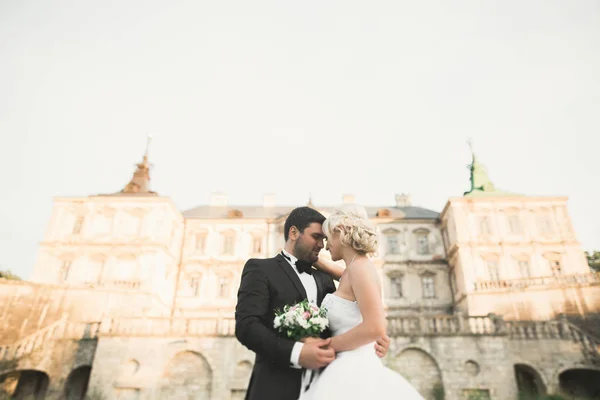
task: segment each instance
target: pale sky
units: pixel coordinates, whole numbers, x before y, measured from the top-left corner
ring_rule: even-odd
[[[339,205],[343,193],[351,193],[364,205],[394,205],[394,193],[411,193],[415,204],[441,212],[448,197],[461,195],[468,187],[469,151],[464,139],[472,136],[477,153],[498,188],[530,195],[566,195],[578,238],[586,249],[600,249],[600,138],[600,1],[347,1],[49,1],[7,0],[0,3],[0,266],[28,279],[49,220],[53,196],[84,196],[118,191],[127,183],[144,150],[146,134],[155,136],[150,151],[153,190],[170,197],[183,210],[208,202],[212,191],[227,191],[232,204],[261,204],[263,193],[275,192],[281,205],[304,205],[311,192],[316,205]]]

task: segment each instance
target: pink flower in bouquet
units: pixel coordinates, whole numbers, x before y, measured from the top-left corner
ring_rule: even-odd
[[[312,315],[308,312],[304,312],[303,314],[303,318],[306,320],[308,320],[310,317]]]

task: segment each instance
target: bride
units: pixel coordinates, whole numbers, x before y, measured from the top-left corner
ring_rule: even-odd
[[[315,267],[329,274],[341,283],[334,294],[327,294],[321,305],[326,308],[329,325],[333,335],[330,345],[336,352],[336,359],[327,366],[306,392],[302,394],[299,400],[364,399],[389,399],[422,400],[423,398],[410,383],[397,373],[385,367],[372,349],[375,340],[385,335],[387,324],[383,306],[379,276],[368,256],[376,251],[378,244],[376,230],[368,219],[365,209],[355,205],[348,205],[333,212],[323,225],[323,230],[327,238],[327,246],[333,261],[329,261],[320,257]],[[334,262],[344,260],[347,267],[345,269]]]

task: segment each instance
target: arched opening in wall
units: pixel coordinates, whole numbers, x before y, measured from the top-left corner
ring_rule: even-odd
[[[434,358],[424,351],[414,348],[409,348],[404,350],[390,363],[390,367],[398,372],[414,386],[425,399],[430,400],[439,400],[444,398],[444,391],[441,372],[437,363]]]
[[[49,378],[47,374],[43,372],[34,370],[24,370],[13,372],[0,377],[0,386],[2,389],[0,395],[8,394],[7,398],[14,399],[22,399],[41,400],[45,399],[49,382]]]
[[[237,365],[234,374],[233,379],[231,383],[231,400],[243,400],[246,395],[246,389],[248,386],[253,366],[249,361],[240,361]]]
[[[91,366],[82,366],[75,369],[70,373],[68,378],[65,384],[65,396],[66,400],[84,400],[87,390],[91,372]]]
[[[212,371],[209,364],[203,356],[197,353],[189,351],[185,351],[177,354],[171,359],[165,368],[160,387],[160,398],[169,399],[187,398],[191,396],[198,399],[207,399],[211,398],[212,377]]]
[[[588,369],[571,369],[560,373],[559,378],[560,392],[570,398],[581,400],[585,400],[600,399],[600,371]]]
[[[519,400],[534,400],[545,394],[546,394],[546,388],[538,372],[530,366],[523,364],[514,364],[514,369],[519,396]]]
[[[14,371],[1,375],[0,376],[0,399],[8,399],[12,398],[17,386],[20,375],[20,372]]]
[[[251,365],[253,364],[248,361],[242,361],[237,364],[234,376],[234,378],[237,382],[237,380],[246,381],[245,383],[247,384],[251,375],[253,366]]]

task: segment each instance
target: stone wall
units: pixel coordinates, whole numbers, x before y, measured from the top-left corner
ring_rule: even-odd
[[[42,382],[27,371],[36,371],[47,380],[48,399],[62,399],[67,391],[80,392],[86,385],[85,374],[91,370],[88,393],[93,400],[120,398],[140,399],[177,398],[192,395],[215,400],[243,399],[255,355],[233,338],[233,325],[230,320],[193,320],[158,318],[105,319],[100,323],[77,323],[64,320],[10,346],[0,347],[0,386],[5,390],[16,390],[13,377],[21,373],[20,385],[30,389]],[[415,324],[409,321],[415,317],[395,319],[390,325],[391,347],[384,364],[404,375],[428,400],[438,400],[443,390],[446,400],[463,400],[468,393],[484,394],[495,400],[516,399],[517,393],[516,368],[525,368],[539,378],[541,393],[559,391],[559,375],[565,371],[600,371],[599,341],[587,336],[565,319],[546,322],[503,322],[499,319],[467,317],[434,317],[419,316]]]
[[[476,389],[489,390],[493,399],[515,399],[517,391],[511,364],[507,356],[509,350],[507,341],[505,337],[495,337],[470,335],[457,337],[417,337],[413,338],[401,337],[394,339],[392,350],[386,362],[391,368],[400,372],[417,387],[421,390],[421,394],[428,399],[434,399],[435,382],[441,381],[444,391],[446,400],[463,399],[463,390]],[[436,376],[433,365],[437,366],[439,376]]]
[[[92,399],[128,398],[135,399],[152,399],[203,394],[213,400],[226,400],[242,398],[248,382],[254,355],[231,337],[101,337],[96,348],[88,392]],[[517,384],[515,378],[515,365],[526,365],[539,373],[547,390],[553,392],[558,390],[558,375],[564,370],[583,367],[579,345],[568,341],[546,340],[522,340],[510,339],[506,336],[487,336],[466,335],[439,337],[394,337],[388,356],[384,361],[387,366],[401,373],[428,399],[436,399],[442,389],[446,400],[462,400],[468,391],[489,392],[491,399],[506,400],[517,398]],[[66,376],[77,366],[89,362],[91,347],[81,353],[88,356],[78,358],[76,345],[63,347],[43,350],[54,354],[52,359],[63,360],[62,366],[34,366],[37,370],[50,371],[50,390],[54,393],[64,389]],[[37,356],[32,355],[29,359],[32,364]]]
[[[90,383],[90,393],[96,393],[109,398],[120,396],[139,399],[163,398],[167,392],[170,396],[187,395],[199,391],[210,395],[210,399],[229,399],[239,395],[247,386],[250,374],[250,366],[254,361],[254,354],[243,347],[234,338],[212,337],[172,337],[168,338],[160,337],[104,337],[99,340]]]

